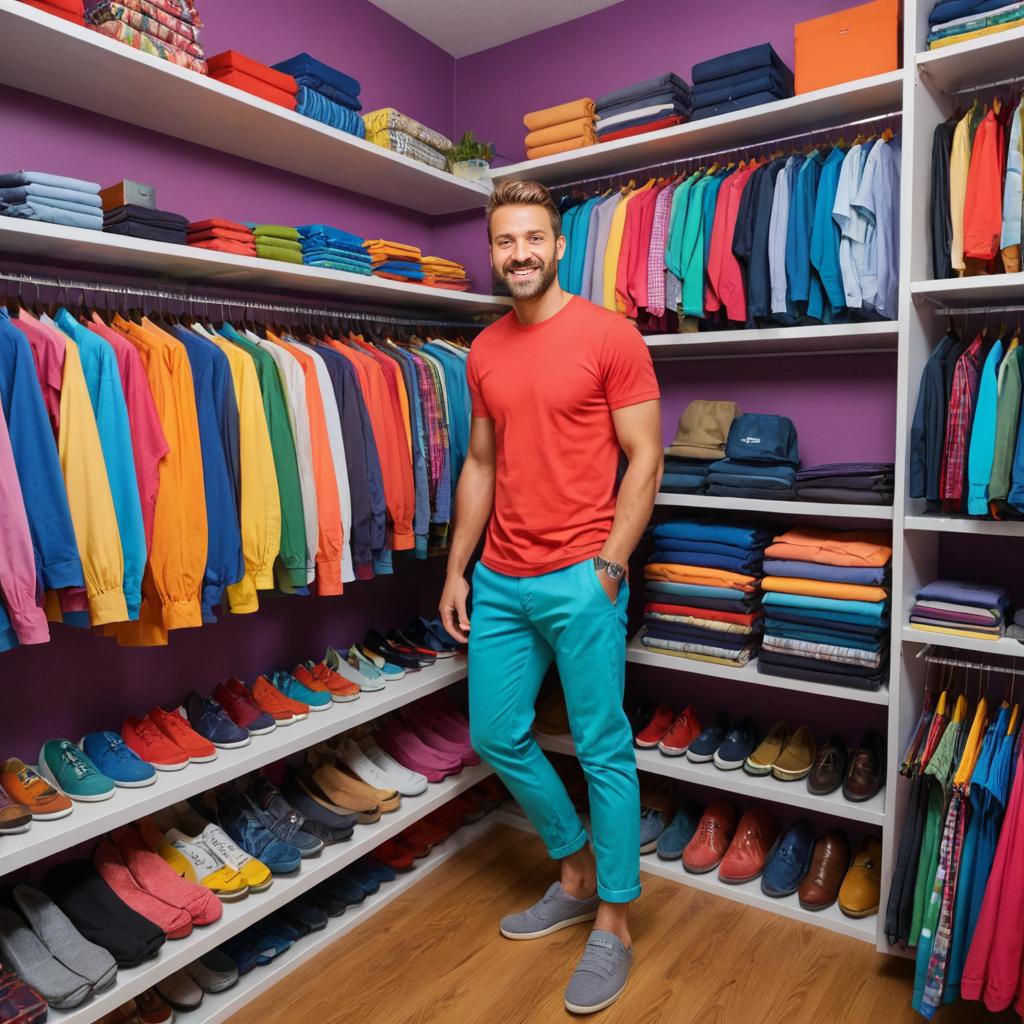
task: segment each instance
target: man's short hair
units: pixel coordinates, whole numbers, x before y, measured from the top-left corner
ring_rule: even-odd
[[[487,206],[488,234],[490,238],[490,220],[494,211],[504,206],[519,205],[531,205],[540,206],[547,210],[556,239],[561,233],[562,216],[548,189],[538,182],[511,179],[500,183],[494,190],[489,198]]]

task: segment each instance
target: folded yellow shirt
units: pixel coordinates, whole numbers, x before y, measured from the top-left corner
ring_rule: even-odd
[[[592,143],[596,142],[596,137],[593,118],[585,117],[532,131],[525,137],[525,148],[531,149],[580,138]]]
[[[651,580],[682,583],[735,589],[750,593],[756,589],[757,578],[715,568],[685,565],[673,563],[650,563],[645,568],[645,577]]]
[[[955,636],[966,637],[997,642],[1001,639],[1000,635],[975,632],[965,629],[958,629],[933,626],[917,623],[911,623],[910,628],[917,630]]]
[[[762,581],[762,589],[766,591],[813,597],[819,597],[877,603],[886,600],[888,596],[887,592],[883,587],[800,578],[767,576]]]
[[[523,117],[523,123],[527,131],[535,131],[548,127],[583,118],[593,118],[595,114],[595,102],[589,98],[582,98],[577,100],[568,102],[548,108],[528,113]]]
[[[540,159],[540,158],[587,147],[596,143],[581,137],[538,147],[526,149],[526,155],[528,159]]]

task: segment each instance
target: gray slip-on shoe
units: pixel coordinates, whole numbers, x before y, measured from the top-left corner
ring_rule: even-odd
[[[503,918],[500,925],[501,934],[507,938],[517,940],[540,938],[567,927],[595,919],[600,900],[597,896],[581,899],[572,896],[563,890],[558,881],[551,885],[542,899],[526,910]]]
[[[64,1010],[77,1006],[90,996],[92,987],[89,981],[73,972],[57,960],[53,956],[24,921],[13,910],[0,906],[0,959],[40,993],[53,1009]]]
[[[633,957],[632,951],[625,948],[620,939],[612,933],[595,929],[591,934],[586,947],[566,990],[565,1006],[568,1011],[578,1014],[594,1013],[604,1009],[616,1001],[625,989]]]

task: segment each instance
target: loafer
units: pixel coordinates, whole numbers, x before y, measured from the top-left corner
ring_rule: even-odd
[[[676,757],[685,755],[690,745],[702,733],[702,726],[695,710],[692,706],[687,706],[679,715],[675,717],[670,727],[657,744],[658,748],[663,755],[667,756]]]
[[[313,799],[298,782],[294,774],[290,774],[285,780],[282,786],[282,793],[288,803],[306,819],[306,823],[316,822],[335,833],[343,833],[350,838],[357,818],[353,815],[339,814]]]
[[[695,834],[702,815],[702,809],[699,804],[691,801],[678,810],[667,827],[658,838],[656,848],[657,857],[664,860],[678,860],[686,846]]]
[[[733,726],[727,733],[721,744],[716,750],[713,756],[715,766],[721,770],[733,770],[741,768],[758,744],[756,728],[751,718],[745,717]]]
[[[425,775],[408,769],[382,750],[372,737],[365,737],[357,742],[360,748],[369,760],[385,773],[391,784],[402,796],[416,796],[426,792],[429,783]]]
[[[774,852],[767,862],[761,881],[761,889],[766,896],[777,898],[789,896],[796,892],[810,869],[815,837],[813,827],[804,819],[800,819],[785,831]]]
[[[240,872],[220,859],[204,844],[198,842],[175,827],[162,834],[151,818],[140,823],[140,831],[147,845],[162,857],[173,870],[188,881],[208,888],[225,902],[231,902],[248,896],[249,888]]]
[[[781,781],[794,781],[805,778],[810,772],[817,754],[817,745],[813,734],[807,726],[801,726],[791,737],[772,768],[772,776]]]
[[[0,835],[7,835],[23,833],[30,829],[32,822],[32,812],[27,806],[14,802],[7,794],[5,790],[0,789]]]
[[[197,960],[188,965],[185,970],[195,983],[206,993],[216,993],[226,991],[239,981],[239,973],[232,960],[219,950],[215,949],[203,955]]]
[[[687,759],[696,763],[704,763],[712,761],[715,753],[722,744],[729,729],[729,717],[724,713],[719,713],[714,719],[689,746],[686,755]]]
[[[634,742],[637,747],[643,749],[650,749],[656,747],[672,726],[675,716],[673,709],[668,704],[662,704],[654,712],[647,724],[636,734]]]
[[[72,801],[42,777],[32,768],[17,758],[12,757],[4,761],[0,768],[0,784],[8,797],[17,804],[29,809],[33,820],[55,820],[71,814],[73,809]]]
[[[782,753],[790,737],[790,731],[786,722],[778,721],[772,725],[764,739],[746,760],[743,767],[748,774],[762,776],[770,774],[776,761]]]
[[[599,901],[598,895],[584,898],[575,897],[565,891],[559,882],[554,882],[540,900],[525,910],[502,918],[499,929],[503,936],[510,939],[521,940],[539,938],[555,932],[596,918]]]
[[[249,731],[237,725],[217,702],[209,698],[203,698],[193,690],[188,693],[180,709],[181,714],[196,733],[216,747],[223,749],[232,749],[248,746],[251,742]]]
[[[846,835],[840,830],[834,829],[826,832],[816,839],[810,867],[798,890],[798,896],[801,907],[806,910],[817,911],[826,909],[835,903],[850,863],[850,850]]]
[[[38,765],[40,774],[54,786],[73,800],[85,802],[97,802],[106,800],[112,797],[116,789],[115,783],[101,772],[82,750],[69,740],[58,739],[45,742],[40,751]]]
[[[195,731],[188,723],[186,718],[176,710],[169,712],[159,707],[154,707],[147,715],[148,719],[169,739],[188,755],[190,761],[194,763],[206,763],[217,759],[217,750],[213,743]]]
[[[774,816],[768,808],[762,805],[751,808],[741,818],[729,847],[719,866],[719,879],[728,884],[743,884],[760,876],[779,839],[779,826]]]
[[[411,869],[417,856],[417,852],[392,840],[387,840],[374,850],[375,858],[395,871],[406,871]],[[425,857],[426,852],[418,854]]]
[[[860,747],[852,752],[847,773],[843,783],[843,796],[848,800],[855,802],[863,802],[871,799],[881,790],[884,780],[884,756],[880,737],[874,729],[868,729],[863,738]]]
[[[565,997],[565,1007],[570,1013],[584,1014],[595,1013],[611,1005],[621,996],[626,986],[633,958],[632,951],[626,948],[618,937],[611,933],[595,929],[591,933],[584,952],[567,986]]]
[[[239,727],[244,729],[252,736],[264,735],[274,731],[278,724],[272,715],[260,709],[246,687],[234,680],[238,688],[225,684],[220,684],[213,693],[213,697],[232,721]]]
[[[878,912],[880,899],[882,847],[878,839],[872,836],[867,836],[863,840],[840,888],[838,902],[841,912],[850,918],[863,918]]]
[[[327,647],[323,660],[324,664],[343,678],[355,683],[362,692],[371,692],[383,690],[386,685],[381,673],[374,667],[367,664],[361,667],[351,664],[343,654],[333,647]]]
[[[303,858],[318,857],[325,847],[321,839],[301,829],[306,819],[291,806],[276,787],[261,777],[256,777],[254,784],[245,795],[245,799],[251,809],[269,831],[282,841],[288,843],[298,849]]]
[[[368,865],[362,859],[346,867],[342,873],[352,882],[359,886],[366,895],[372,895],[378,892],[383,880],[379,873]]]
[[[126,745],[144,761],[161,771],[173,771],[185,768],[190,762],[189,754],[159,729],[149,718],[132,715],[127,718],[122,726],[121,735]]]
[[[823,796],[832,793],[842,785],[848,770],[848,751],[845,743],[838,735],[834,735],[819,748],[807,780],[808,791],[815,795]]]
[[[708,805],[699,822],[695,833],[684,849],[682,855],[684,869],[690,873],[703,874],[714,870],[719,866],[727,851],[736,829],[738,816],[735,808],[730,802],[723,800],[715,800]]]
[[[337,749],[337,762],[346,767],[350,773],[362,781],[388,795],[387,800],[400,796],[397,784],[363,752],[350,735],[340,740]]]
[[[111,779],[117,787],[132,788],[141,788],[154,784],[157,776],[155,767],[142,759],[126,745],[118,733],[111,731],[89,733],[81,739],[79,745],[82,750],[102,774]]]

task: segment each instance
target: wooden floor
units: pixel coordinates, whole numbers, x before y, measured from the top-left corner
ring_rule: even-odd
[[[233,1017],[231,1024],[560,1024],[575,1019],[563,1009],[563,990],[588,934],[584,925],[532,942],[511,942],[498,935],[498,917],[531,904],[555,876],[538,838],[501,825],[286,979]],[[923,1020],[909,1008],[913,962],[881,956],[865,943],[645,875],[643,895],[635,906],[632,928],[637,957],[626,993],[613,1007],[592,1019],[603,1024],[898,1024]],[[978,1024],[1016,1020],[1013,1015],[991,1016],[973,1002],[941,1010],[939,1024]]]

